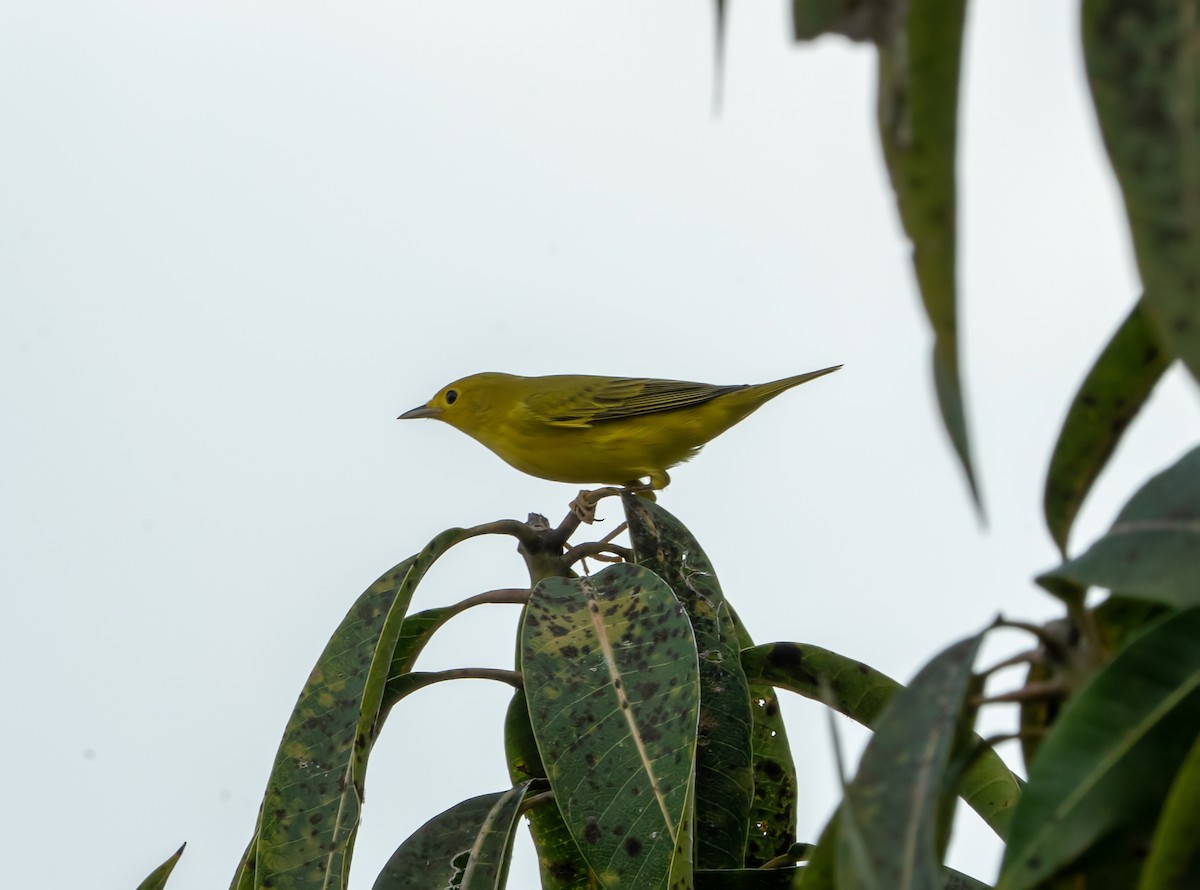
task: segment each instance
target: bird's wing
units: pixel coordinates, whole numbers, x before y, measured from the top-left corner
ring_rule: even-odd
[[[683,409],[701,405],[721,395],[744,388],[740,386],[721,386],[681,381],[638,378],[600,378],[575,386],[557,388],[533,394],[525,400],[525,406],[532,415],[542,422],[562,427],[588,427],[592,424]]]

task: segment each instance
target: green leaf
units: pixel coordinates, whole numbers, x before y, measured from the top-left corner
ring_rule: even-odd
[[[879,890],[939,890],[942,883],[941,865],[936,836],[939,800],[951,762],[951,754],[961,724],[967,719],[966,697],[971,687],[972,668],[983,634],[979,634],[948,647],[920,671],[908,687],[897,692],[881,716],[855,776],[846,789],[842,812],[842,841],[839,845],[837,867],[840,887]],[[861,843],[852,843],[852,836],[861,836]]]
[[[699,653],[700,700],[699,735],[696,769],[696,837],[695,866],[708,869],[732,869],[744,866],[754,793],[752,754],[753,717],[749,686],[741,665],[737,623],[724,596],[710,561],[694,537],[676,518],[655,503],[626,493],[623,498],[635,562],[651,570],[668,584],[689,616]]]
[[[1075,396],[1058,437],[1047,474],[1043,502],[1045,521],[1054,541],[1065,557],[1070,530],[1077,513],[1129,424],[1137,414],[1170,364],[1171,358],[1162,348],[1157,334],[1147,316],[1143,299],[1139,300],[1096,361]]]
[[[1193,0],[1083,0],[1082,27],[1085,62],[1101,131],[1123,195],[1144,291],[1145,307],[1167,349],[1181,358],[1194,378],[1200,379],[1200,19]]]
[[[345,888],[348,877],[350,860],[359,821],[367,758],[376,735],[384,690],[404,615],[417,585],[433,562],[452,546],[472,534],[464,529],[451,529],[434,538],[424,550],[385,573],[358,598],[326,646],[299,697],[284,734],[266,789],[255,838],[232,882],[235,889],[267,887],[280,890]]]
[[[1198,736],[1176,775],[1167,797],[1150,846],[1150,853],[1141,876],[1138,890],[1186,890],[1200,886],[1200,736]]]
[[[505,885],[521,805],[525,798],[529,785],[525,783],[506,791],[483,795],[461,802],[428,821],[402,844],[389,859],[373,886],[373,890],[501,890]]]
[[[531,835],[536,849],[541,877],[541,890],[595,890],[600,884],[590,871],[556,805],[551,802],[531,808],[527,813]],[[524,691],[518,691],[510,703],[505,720],[505,751],[511,779],[516,784],[533,779],[546,779],[546,774],[530,722],[527,700]]]
[[[692,775],[695,762],[699,697],[697,653],[690,623],[669,587],[649,570],[630,564],[616,564],[588,579],[545,578],[535,588],[521,629],[522,661],[533,732],[561,813],[579,848],[603,886],[664,887],[668,886],[691,887],[691,838]]]
[[[881,16],[878,11],[886,4],[865,4],[857,0],[792,0],[793,37],[798,41],[813,40],[826,34],[840,34],[855,40],[873,39],[878,37],[887,18],[886,11]]]
[[[148,875],[138,886],[137,890],[163,890],[169,877],[180,858],[186,846],[185,842],[177,851]]]
[[[769,869],[754,868],[697,870],[695,874],[695,890],[795,890],[799,888],[803,870],[795,866]]]
[[[971,458],[959,364],[957,311],[956,210],[956,146],[959,74],[966,6],[965,0],[910,0],[887,8],[901,10],[901,21],[879,36],[879,77],[877,115],[882,147],[904,229],[913,245],[913,261],[920,292],[934,335],[932,359],[935,387],[944,424],[964,470],[974,503],[983,510]]]
[[[795,844],[797,831],[797,803],[798,779],[778,694],[772,684],[761,682],[748,682],[753,716],[752,737],[752,770],[754,778],[754,795],[749,815],[750,825],[746,856],[746,866],[756,867],[789,852]],[[739,645],[744,649],[754,647],[753,640],[735,611],[732,616],[737,628]]]
[[[742,651],[742,662],[750,682],[765,682],[832,706],[842,713],[873,729],[888,702],[903,687],[896,681],[860,662],[815,646],[792,643],[771,643]],[[1006,837],[1013,810],[1021,794],[1020,782],[991,748],[985,748],[967,769],[958,786],[959,794],[1001,838]],[[827,702],[826,689],[834,698]]]
[[[1013,819],[999,885],[1000,890],[1027,890],[1074,864],[1089,848],[1112,846],[1107,838],[1119,832],[1149,834],[1174,775],[1200,730],[1200,607],[1167,616],[1138,634],[1067,703],[1031,764],[1029,781]]]
[[[1066,562],[1036,580],[1045,586],[1064,581],[1081,585],[1093,585],[1178,607],[1200,604],[1200,450],[1198,446],[1171,467],[1149,480],[1122,509],[1111,529],[1082,555]]]

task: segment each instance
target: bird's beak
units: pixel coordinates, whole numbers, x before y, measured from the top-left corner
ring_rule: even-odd
[[[397,419],[434,418],[440,417],[442,410],[439,408],[422,405],[401,414]]]

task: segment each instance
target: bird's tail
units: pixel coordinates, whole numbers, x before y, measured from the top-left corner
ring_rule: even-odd
[[[787,390],[838,370],[844,366],[841,364],[763,384],[759,387],[752,387],[758,389],[763,396],[765,401]]]

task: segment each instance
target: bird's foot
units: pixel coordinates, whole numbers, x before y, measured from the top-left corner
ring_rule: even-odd
[[[592,496],[593,492],[589,490],[580,490],[577,497],[569,504],[570,511],[581,523],[592,524],[595,520],[596,500]]]
[[[576,498],[569,505],[571,513],[582,523],[591,524],[596,521],[595,512],[597,503],[603,498],[620,494],[626,489],[608,486],[591,490],[581,490]]]

